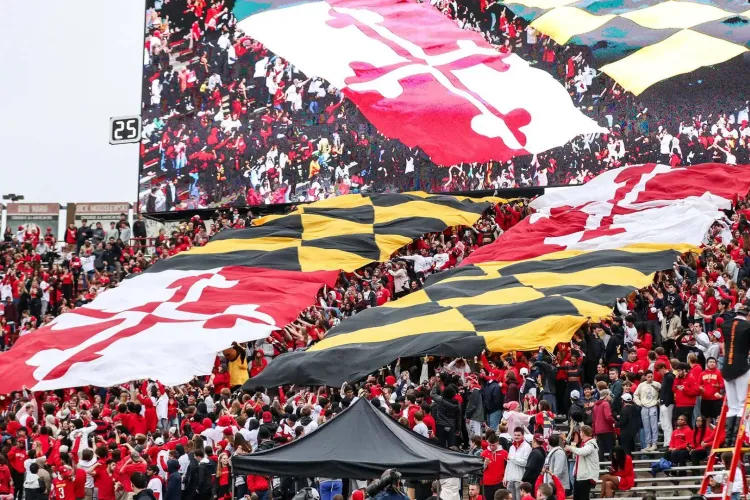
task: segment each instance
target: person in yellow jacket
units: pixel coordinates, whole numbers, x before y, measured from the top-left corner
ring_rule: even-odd
[[[233,391],[244,384],[249,379],[248,368],[248,363],[246,355],[246,348],[236,343],[233,343],[231,348],[224,350],[223,353],[228,362],[228,370],[230,377],[230,386]]]

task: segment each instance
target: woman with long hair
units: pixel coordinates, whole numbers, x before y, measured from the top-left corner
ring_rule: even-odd
[[[626,491],[634,486],[635,473],[631,456],[626,454],[624,448],[618,445],[613,448],[612,453],[611,465],[608,469],[608,473],[601,477],[602,491],[602,498],[613,498],[615,495],[615,491]]]
[[[234,455],[243,455],[252,453],[252,448],[251,444],[247,441],[241,433],[234,433]]]
[[[227,453],[221,453],[218,458],[215,480],[215,489],[216,493],[214,496],[215,499],[220,500],[231,498],[231,485],[232,471],[231,462]]]
[[[702,460],[706,459],[713,445],[713,441],[716,429],[710,422],[709,419],[705,418],[701,415],[696,418],[691,445],[690,457],[692,465],[697,467]],[[694,470],[693,475],[701,475],[698,471]]]

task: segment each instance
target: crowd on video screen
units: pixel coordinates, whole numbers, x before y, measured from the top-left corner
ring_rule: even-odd
[[[233,1],[181,0],[166,2],[150,0],[147,11],[144,54],[143,107],[144,124],[141,157],[140,203],[142,211],[157,212],[189,209],[308,202],[349,193],[408,191],[456,192],[584,183],[604,170],[628,164],[655,162],[676,165],[689,165],[713,161],[732,164],[748,163],[750,138],[746,85],[742,85],[750,64],[743,57],[661,82],[636,97],[597,69],[589,46],[558,45],[498,2],[432,0],[432,5],[465,29],[479,32],[502,52],[512,52],[555,76],[568,90],[575,104],[610,132],[580,136],[563,146],[538,155],[520,156],[506,162],[466,163],[450,166],[434,164],[422,151],[381,135],[341,93],[324,80],[298,71],[292,63],[274,54],[238,28]]]

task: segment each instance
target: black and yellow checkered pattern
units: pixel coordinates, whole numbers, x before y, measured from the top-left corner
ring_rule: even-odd
[[[572,43],[593,47],[597,56],[612,60],[599,68],[627,90],[637,95],[656,83],[673,76],[690,72],[704,66],[719,64],[750,50],[750,3],[738,0],[727,0],[707,2],[684,0],[621,0],[610,2],[595,2],[588,0],[513,0],[504,2],[515,14],[532,21],[531,25],[560,44]]]
[[[551,350],[558,342],[567,342],[587,320],[600,320],[610,315],[615,301],[637,289],[650,285],[656,272],[671,267],[679,254],[695,248],[685,245],[634,245],[615,250],[587,251],[563,251],[524,261],[464,266],[433,276],[433,281],[421,290],[379,307],[367,310],[343,322],[329,332],[325,339],[303,352],[284,355],[274,360],[254,383],[269,386],[293,383],[335,385],[358,379],[399,357],[424,355],[473,356],[483,349],[498,352],[538,349],[541,345]]]
[[[499,198],[484,198],[478,201],[467,197],[457,197],[414,192],[401,194],[347,195],[306,205],[287,215],[265,217],[254,222],[254,227],[218,233],[205,247],[197,247],[169,259],[159,266],[158,270],[173,269],[202,270],[235,265],[307,272],[338,270],[350,272],[376,261],[386,260],[397,250],[425,233],[442,231],[450,227],[474,224],[492,204],[507,201]]]

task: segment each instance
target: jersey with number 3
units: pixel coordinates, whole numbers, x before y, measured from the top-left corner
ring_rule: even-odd
[[[53,490],[56,500],[75,500],[75,488],[74,481],[69,479],[63,479],[55,478],[52,482]]]

